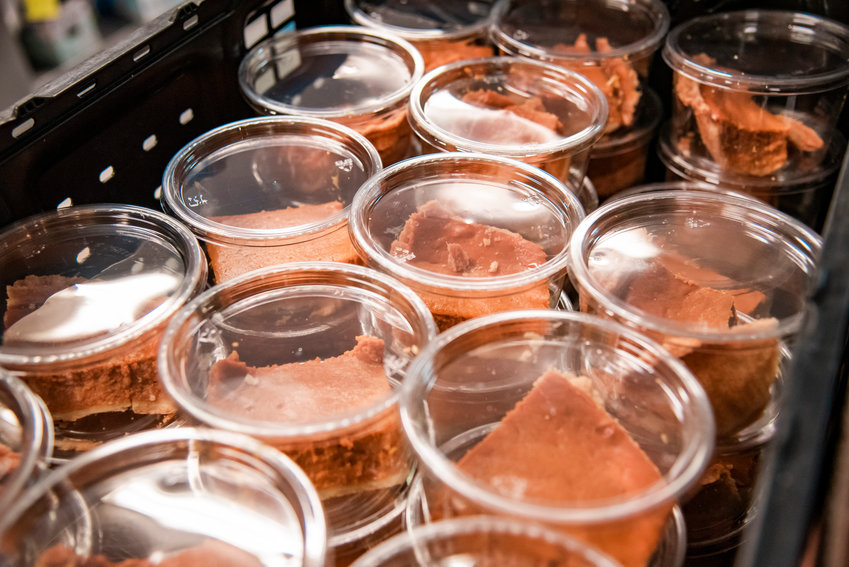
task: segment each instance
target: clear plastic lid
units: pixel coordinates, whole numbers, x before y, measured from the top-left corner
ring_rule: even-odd
[[[280,116],[245,119],[218,127],[198,137],[179,151],[170,161],[163,176],[163,200],[165,208],[189,226],[201,239],[216,243],[249,246],[275,246],[312,240],[346,223],[350,204],[354,194],[362,183],[381,168],[381,160],[373,146],[357,132],[333,122],[303,117],[284,117]]]
[[[405,367],[416,351],[436,333],[431,316],[417,296],[388,276],[361,266],[324,262],[296,262],[255,271],[213,287],[198,296],[174,317],[165,332],[160,348],[159,363],[166,389],[188,413],[208,425],[274,439],[335,435],[356,423],[370,418],[396,403],[395,386],[402,381]],[[317,359],[328,360],[353,351],[364,356],[332,361],[334,367],[351,369],[357,364],[375,362],[386,372],[385,385],[369,393],[367,383],[360,383],[362,397],[335,400],[310,397],[308,391],[287,391],[283,382],[278,393],[266,392],[266,396],[278,395],[282,400],[268,399],[269,407],[260,407],[261,400],[239,402],[235,387],[243,381],[246,391],[259,387],[250,377],[244,378],[251,368],[267,368],[303,364]],[[301,395],[313,405],[286,404],[285,397]],[[329,391],[337,387],[332,382],[324,385]],[[209,374],[219,372],[215,380]]]
[[[559,297],[565,277],[566,246],[572,231],[585,213],[576,197],[553,177],[533,167],[518,161],[473,153],[439,153],[412,158],[383,170],[364,184],[355,197],[349,227],[354,245],[366,264],[390,274],[407,284],[423,298],[441,327],[456,321],[485,313],[525,307],[552,307]]]
[[[320,500],[304,473],[287,457],[249,437],[221,431],[185,428],[135,434],[99,447],[57,469],[18,500],[0,519],[0,551],[10,566],[97,560],[99,565],[116,565],[125,560],[137,559],[140,565],[199,565],[207,563],[230,566],[324,566],[327,535]]]
[[[25,372],[59,371],[118,358],[148,338],[206,284],[206,262],[197,240],[186,227],[160,212],[130,205],[104,204],[74,206],[42,214],[19,221],[0,233],[0,287],[3,291],[2,306],[2,343],[0,347],[0,365],[8,369]]]
[[[601,137],[607,117],[606,98],[593,83],[577,73],[544,63],[508,57],[493,57],[452,63],[433,70],[417,83],[410,96],[410,121],[414,132],[431,146],[446,151],[469,151],[527,160],[542,167],[547,161],[587,151]]]
[[[692,339],[712,343],[733,343],[755,339],[789,337],[799,329],[803,318],[821,244],[820,236],[799,221],[755,199],[730,193],[670,189],[638,193],[606,203],[587,217],[573,234],[569,255],[570,273],[582,296],[582,306],[586,301],[622,320],[667,336],[669,341],[692,345]]]
[[[503,0],[474,0],[467,2],[458,2],[450,0],[345,0],[345,8],[349,16],[359,25],[390,31],[410,41],[440,39],[458,39],[472,35],[485,34],[493,20],[497,6],[503,4]]]
[[[323,26],[271,37],[252,48],[244,57],[239,68],[239,83],[243,93],[253,107],[266,112],[307,115],[319,118],[340,118],[380,112],[404,103],[414,83],[420,79],[423,72],[423,61],[417,50],[405,40],[391,34],[356,26]]]
[[[5,511],[19,498],[22,491],[37,480],[45,472],[53,447],[53,424],[49,412],[41,399],[30,391],[22,381],[0,370],[0,509]]]
[[[580,61],[597,63],[606,59],[621,58],[634,61],[650,57],[660,45],[669,27],[670,19],[666,6],[661,0],[625,0],[613,2],[606,0],[570,0],[554,2],[550,0],[512,0],[497,21],[492,33],[495,42],[505,53],[552,61]],[[595,48],[573,48],[581,37],[593,44]]]
[[[768,95],[821,94],[849,83],[849,26],[820,16],[797,12],[774,10],[750,10],[719,13],[693,18],[677,26],[667,35],[662,57],[672,69],[701,83]]]

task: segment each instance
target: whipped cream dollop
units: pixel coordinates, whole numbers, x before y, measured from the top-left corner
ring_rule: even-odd
[[[174,273],[150,272],[107,280],[77,283],[53,294],[38,308],[14,323],[3,334],[3,342],[53,343],[82,339],[106,333],[130,324],[155,307],[180,285],[180,279]]]

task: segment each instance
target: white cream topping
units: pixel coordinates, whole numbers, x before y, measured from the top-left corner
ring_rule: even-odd
[[[151,302],[158,298],[163,298],[175,290],[180,285],[180,279],[174,274],[156,272],[128,276],[105,281],[95,281],[75,284],[51,295],[42,306],[12,324],[3,335],[4,341],[52,343],[80,339],[105,333],[130,324],[150,309]]]

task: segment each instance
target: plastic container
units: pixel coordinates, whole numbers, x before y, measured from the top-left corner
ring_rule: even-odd
[[[670,16],[665,4],[660,0],[625,0],[614,2],[606,0],[569,0],[554,2],[547,0],[512,0],[502,16],[498,18],[492,32],[493,41],[503,54],[552,63],[581,73],[594,82],[605,94],[608,102],[609,114],[605,130],[609,133],[623,127],[631,127],[636,121],[636,111],[654,54],[660,46],[670,24]]]
[[[8,566],[21,567],[38,564],[81,564],[88,559],[99,564],[117,564],[127,560],[166,566],[212,564],[231,567],[270,565],[324,566],[326,550],[326,531],[319,498],[302,471],[289,458],[247,436],[212,430],[181,428],[140,433],[105,444],[65,464],[30,490],[0,519],[0,550]]]
[[[423,152],[441,151],[445,152],[464,151],[518,159],[551,173],[571,188],[580,188],[585,174],[590,150],[602,135],[607,114],[604,96],[594,84],[576,73],[547,64],[507,57],[462,61],[442,66],[427,74],[415,85],[410,96],[410,125],[421,142]]]
[[[829,150],[818,163],[811,154],[798,162],[795,169],[785,169],[766,176],[756,176],[737,174],[710,163],[701,162],[672,144],[670,130],[667,124],[661,131],[657,146],[657,153],[661,162],[666,168],[667,178],[671,180],[684,180],[691,183],[700,182],[719,188],[724,188],[749,195],[769,204],[801,221],[815,230],[821,231],[830,206],[838,172],[842,163],[846,149],[846,140],[838,131],[832,135]]]
[[[161,212],[129,205],[106,204],[71,206],[18,221],[0,234],[0,288],[5,291],[2,301],[3,322],[0,366],[21,378],[46,404],[56,425],[56,456],[72,455],[108,439],[144,429],[162,426],[173,419],[176,408],[160,387],[156,366],[156,352],[167,320],[206,285],[206,263],[197,240],[187,228]]]
[[[371,143],[351,129],[332,122],[312,118],[278,116],[247,119],[227,124],[203,134],[180,150],[170,161],[163,175],[162,196],[164,208],[188,226],[205,245],[216,282],[220,283],[253,269],[293,261],[324,261],[353,262],[357,258],[347,233],[348,211],[355,192],[366,179],[381,169],[381,160]]]
[[[428,1],[424,0],[345,0],[344,7],[349,17],[357,24],[400,36],[415,46],[424,59],[425,72],[453,61],[493,56],[495,51],[489,41],[488,32],[495,17],[495,11],[501,2],[497,0],[478,0],[460,3],[449,0]]]
[[[42,400],[30,391],[22,381],[0,370],[0,510],[6,511],[20,496],[23,491],[39,479],[46,471],[53,448],[53,426],[52,419]]]
[[[658,96],[652,89],[644,88],[633,126],[621,128],[602,137],[592,148],[586,175],[592,180],[601,201],[624,189],[641,184],[645,179],[647,159],[664,111]]]
[[[776,430],[776,424],[782,404],[782,381],[780,377],[772,389],[770,402],[760,419],[734,435],[717,439],[713,457],[705,473],[682,506],[686,527],[688,557],[706,558],[721,555],[733,556],[748,534],[747,529],[759,515],[759,480],[762,469],[761,462],[765,451],[769,449]]]
[[[460,324],[442,333],[424,349],[409,368],[401,393],[401,422],[420,463],[424,494],[432,520],[483,513],[522,517],[570,532],[627,566],[645,565],[658,546],[675,501],[697,482],[714,450],[714,427],[707,396],[689,371],[658,345],[623,326],[582,313],[529,310],[491,315]]]
[[[410,159],[385,169],[368,180],[354,196],[349,227],[354,245],[366,265],[387,273],[410,287],[422,298],[433,314],[439,328],[443,330],[463,320],[491,313],[523,308],[553,308],[560,297],[565,279],[566,247],[573,229],[585,214],[577,198],[553,177],[533,167],[514,160],[470,153],[439,153]]]
[[[355,543],[374,544],[372,537],[386,526],[397,520],[406,498],[412,459],[405,448],[397,410],[397,385],[403,381],[407,363],[437,332],[427,308],[411,290],[383,274],[364,267],[338,263],[298,262],[253,271],[207,290],[174,317],[164,336],[158,359],[164,386],[185,413],[206,426],[249,434],[283,451],[302,467],[322,497],[328,524],[330,548],[352,554]]]
[[[680,507],[676,505],[673,509],[671,516],[665,525],[661,541],[648,563],[646,567],[679,567],[683,564],[687,551],[687,531],[684,518]],[[404,515],[406,528],[411,536],[415,535],[420,526],[433,524],[429,511],[429,503],[423,497],[423,483],[420,475],[413,482]],[[459,520],[441,520],[440,523]]]
[[[667,37],[662,56],[673,72],[673,103],[669,142],[700,168],[707,169],[718,167],[725,171],[752,176],[769,176],[785,170],[797,171],[803,162],[819,163],[825,158],[849,87],[849,26],[822,17],[789,11],[752,10],[720,13],[691,19],[674,28]]]
[[[333,120],[357,130],[375,145],[384,164],[395,163],[408,155],[411,137],[406,115],[407,100],[413,85],[422,77],[424,65],[420,54],[410,43],[392,34],[357,26],[321,26],[271,37],[253,47],[243,58],[238,71],[239,86],[244,97],[255,110],[267,114],[288,114]]]
[[[570,275],[579,294],[581,310],[619,321],[651,337],[683,360],[704,386],[712,402],[720,438],[732,436],[759,419],[770,401],[771,389],[786,361],[807,309],[808,295],[815,280],[816,264],[821,244],[819,236],[800,222],[751,197],[700,190],[682,190],[679,185],[667,190],[658,189],[613,199],[589,215],[574,232],[569,254]]]
[[[419,526],[399,535],[371,550],[352,564],[352,567],[407,567],[411,565],[445,565],[460,561],[488,565],[519,565],[528,566],[567,565],[578,567],[621,567],[619,564],[583,543],[558,532],[518,519],[478,516],[478,517],[449,520]]]

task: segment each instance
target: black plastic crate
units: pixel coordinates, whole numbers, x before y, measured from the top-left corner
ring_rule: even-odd
[[[239,93],[236,79],[238,64],[248,47],[273,32],[293,23],[294,0],[264,0],[257,2],[230,0],[205,0],[198,4],[188,3],[147,25],[114,49],[88,61],[73,74],[47,86],[17,107],[16,116],[0,125],[0,225],[70,202],[74,204],[112,202],[130,203],[159,208],[156,195],[167,161],[184,145],[202,133],[221,124],[253,115]]]
[[[135,35],[37,92],[19,106],[14,116],[0,118],[0,227],[27,216],[66,204],[117,202],[159,208],[158,190],[167,161],[187,142],[216,126],[255,114],[240,96],[236,79],[239,62],[249,47],[268,35],[296,23],[300,27],[347,22],[340,0],[205,0],[187,3],[142,28]],[[763,516],[738,561],[739,567],[797,567],[812,526],[818,523],[827,507],[824,502],[840,479],[833,476],[847,376],[846,352],[849,297],[849,165],[844,161],[830,209],[830,221],[826,228],[821,283],[812,299],[812,317],[800,341],[791,374],[776,449],[764,474]],[[812,0],[771,3],[745,0],[667,0],[674,22],[707,11],[760,7],[810,10],[849,23],[849,4]],[[653,67],[653,87],[663,96],[670,88],[669,74],[660,61]],[[663,171],[657,162],[649,166],[649,181],[658,181]],[[845,134],[849,109],[845,109],[840,123]]]

